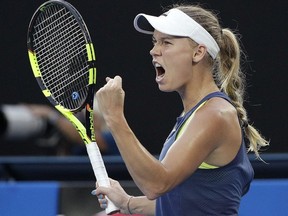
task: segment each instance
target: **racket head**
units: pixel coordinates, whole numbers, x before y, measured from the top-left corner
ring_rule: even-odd
[[[77,112],[83,109],[87,103],[93,110],[93,96],[95,91],[96,77],[96,69],[95,65],[96,57],[92,41],[89,32],[83,19],[79,12],[68,2],[60,0],[51,0],[40,5],[33,15],[29,24],[27,36],[27,44],[30,63],[35,77],[43,93],[53,105],[73,112]]]

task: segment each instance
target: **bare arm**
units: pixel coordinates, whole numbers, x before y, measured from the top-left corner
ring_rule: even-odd
[[[179,139],[177,139],[164,158],[161,162],[155,159],[140,143],[129,126],[124,115],[124,92],[122,88],[122,82],[121,78],[116,76],[114,79],[107,79],[107,84],[97,92],[96,96],[99,104],[100,109],[103,113],[104,118],[115,140],[127,167],[133,179],[142,192],[146,195],[148,199],[154,199],[170,190],[183,181],[195,171],[202,162],[211,157],[212,153],[222,145],[226,139],[231,139],[225,135],[231,133],[225,133],[229,128],[226,120],[217,109],[206,110],[206,107],[200,110],[189,123],[186,130]],[[225,164],[225,161],[216,161],[216,165],[220,165]],[[225,153],[220,155],[226,160]],[[193,136],[188,132],[193,130]]]

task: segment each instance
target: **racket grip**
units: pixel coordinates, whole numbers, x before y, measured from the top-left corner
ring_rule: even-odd
[[[110,183],[108,175],[102,158],[100,151],[96,142],[92,142],[88,144],[86,144],[86,146],[88,154],[97,182],[99,185],[100,186],[110,187]],[[120,211],[119,208],[116,207],[108,197],[106,197],[108,203],[107,204],[107,208],[105,209],[106,213],[106,214],[110,215]]]

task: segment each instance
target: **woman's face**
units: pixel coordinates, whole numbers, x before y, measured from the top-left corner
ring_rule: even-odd
[[[180,91],[184,89],[186,84],[191,80],[192,76],[192,61],[194,53],[194,48],[198,46],[193,43],[192,39],[181,37],[177,37],[164,34],[155,30],[153,37],[153,43],[154,45],[150,53],[152,57],[152,61],[156,71],[156,81],[158,84],[160,90],[165,92],[176,91]]]

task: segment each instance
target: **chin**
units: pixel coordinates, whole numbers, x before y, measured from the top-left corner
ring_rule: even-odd
[[[165,92],[172,92],[175,91],[168,88],[165,88],[165,86],[158,84],[158,87],[160,91]]]

